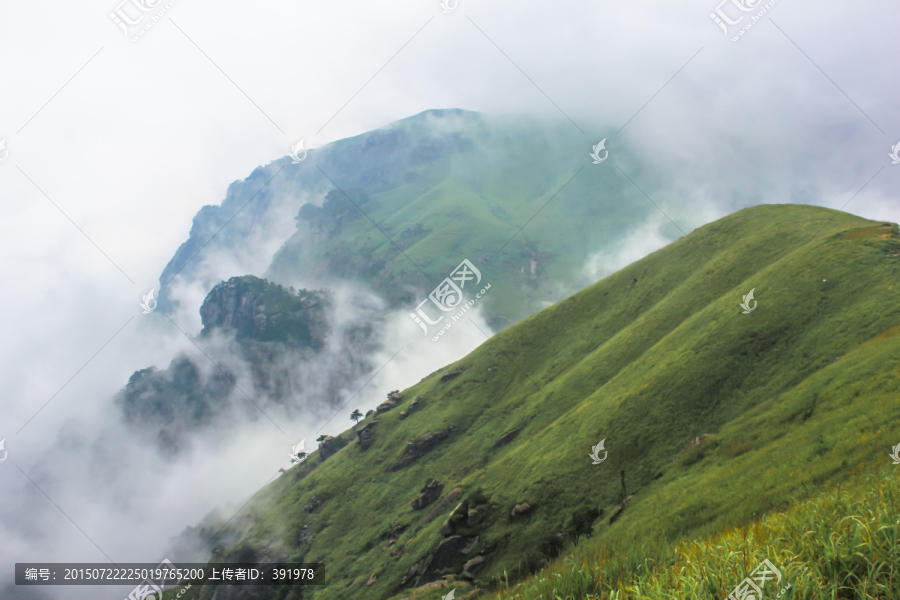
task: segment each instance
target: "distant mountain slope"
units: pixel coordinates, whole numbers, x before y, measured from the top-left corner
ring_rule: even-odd
[[[235,526],[250,530],[233,548],[217,548],[212,559],[324,561],[326,585],[302,589],[302,597],[319,600],[423,597],[438,599],[448,589],[411,590],[450,577],[458,595],[534,571],[579,536],[628,552],[650,539],[702,535],[784,506],[792,494],[804,497],[856,473],[900,441],[900,300],[900,228],[828,209],[794,205],[764,205],[743,210],[705,226],[607,278],[497,334],[466,357],[401,392],[402,399],[342,434],[343,448],[332,441],[255,496]],[[274,588],[207,588],[183,598],[292,599],[300,592]],[[753,288],[755,300],[748,315],[738,304]],[[587,455],[602,440],[598,465]]]
[[[419,302],[466,257],[489,275],[496,292],[482,303],[490,326],[500,329],[590,283],[582,271],[591,254],[611,249],[648,216],[652,207],[609,162],[594,166],[588,155],[595,140],[588,140],[569,123],[485,115],[460,109],[430,110],[358,136],[343,139],[309,151],[306,159],[295,165],[288,156],[255,170],[249,178],[231,185],[221,207],[205,206],[195,217],[189,240],[179,248],[161,276],[160,308],[167,311],[173,306],[168,283],[177,273],[176,282],[206,277],[202,264],[208,254],[256,244],[267,228],[284,233],[288,211],[296,220],[296,233],[284,236],[284,243],[264,275],[269,281],[289,285],[301,280],[306,287],[332,288],[337,281],[359,282],[373,288],[395,308]],[[620,161],[628,159],[628,149],[609,143]]]

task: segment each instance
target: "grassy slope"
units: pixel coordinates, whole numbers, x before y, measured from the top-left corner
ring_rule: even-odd
[[[362,210],[366,216],[347,224],[337,236],[312,242],[306,223],[298,223],[301,231],[287,241],[275,256],[268,274],[274,280],[313,273],[319,276],[362,280],[393,301],[416,304],[465,258],[469,258],[498,289],[483,303],[488,322],[498,329],[537,311],[547,298],[560,298],[560,288],[579,290],[585,261],[594,252],[611,249],[653,209],[642,196],[609,165],[590,165],[589,146],[567,123],[556,128],[535,121],[534,126],[510,125],[461,110],[463,125],[454,125],[463,141],[459,150],[430,150],[412,163],[385,167],[393,174],[415,175],[414,179],[378,190],[374,181],[355,182],[342,171],[344,164],[332,166],[328,161],[351,160],[369,134],[340,141],[322,167],[326,173],[339,172],[334,181],[357,204],[360,195],[349,190],[352,183],[371,198],[357,208],[344,198],[348,210]],[[423,116],[419,114],[376,131],[409,133],[411,146],[422,136]],[[404,229],[419,226],[426,232],[404,236]],[[439,139],[436,125],[427,139]]]
[[[413,591],[399,588],[399,580],[412,564],[428,559],[441,538],[438,529],[456,501],[428,523],[408,504],[429,477],[445,483],[444,494],[459,485],[465,496],[480,489],[491,500],[486,525],[468,531],[481,537],[473,555],[490,542],[498,545],[477,577],[482,588],[507,573],[513,578],[541,565],[542,552],[572,525],[573,516],[593,507],[605,510],[587,544],[626,549],[653,540],[702,535],[739,524],[838,482],[900,440],[900,401],[896,385],[900,355],[900,308],[894,288],[900,268],[900,235],[896,228],[827,209],[792,205],[766,205],[746,209],[711,224],[499,334],[442,373],[464,368],[461,376],[442,383],[438,372],[405,391],[402,406],[379,417],[374,446],[363,454],[356,441],[322,463],[316,455],[260,494],[271,505],[243,542],[257,548],[267,543],[295,559],[327,561],[327,584],[310,592],[315,599],[411,597]],[[406,441],[452,424],[457,428],[450,438],[410,467],[386,475],[383,470],[402,456]],[[606,519],[621,497],[620,470],[633,499],[613,526]],[[714,434],[676,464],[671,459],[694,435]],[[523,431],[511,444],[496,451],[490,447],[501,433],[519,425]],[[753,287],[759,304],[753,314],[740,315],[739,300]],[[586,453],[604,437],[609,458],[593,466]],[[510,521],[511,506],[524,500],[536,507],[529,517]],[[390,525],[409,525],[394,547],[383,549]],[[420,394],[425,406],[401,422],[398,412]],[[297,552],[296,538],[301,527],[308,524],[315,539]],[[326,501],[313,515],[301,510],[314,493]],[[374,571],[379,575],[373,586],[364,585]],[[440,597],[440,589],[415,595]]]

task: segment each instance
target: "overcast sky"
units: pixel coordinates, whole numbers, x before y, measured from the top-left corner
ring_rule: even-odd
[[[744,14],[730,0],[720,9],[732,19],[748,15],[726,35],[710,17],[718,0],[612,2],[608,0],[501,1],[459,0],[456,9],[444,14],[437,0],[348,1],[271,0],[264,3],[180,0],[135,43],[110,17],[119,0],[54,1],[0,4],[0,131],[8,156],[0,149],[0,235],[4,289],[0,299],[0,434],[10,455],[0,466],[0,591],[15,561],[157,560],[138,551],[136,540],[145,539],[154,552],[217,503],[238,502],[262,485],[254,464],[239,457],[269,455],[276,469],[286,444],[261,429],[235,432],[234,446],[244,449],[223,462],[206,455],[153,485],[152,497],[110,516],[105,490],[89,491],[49,475],[49,462],[76,450],[57,446],[67,435],[78,445],[93,423],[107,418],[109,399],[138,367],[164,366],[188,341],[169,332],[151,331],[138,306],[190,229],[192,217],[202,205],[220,203],[229,184],[284,154],[303,137],[308,148],[364,132],[432,107],[563,118],[584,135],[586,154],[609,129],[608,150],[627,142],[640,158],[620,168],[641,174],[638,182],[661,209],[633,232],[619,253],[585,267],[598,278],[668,243],[660,232],[670,217],[686,232],[748,204],[790,202],[816,203],[876,219],[900,221],[900,168],[887,156],[900,140],[900,85],[896,65],[900,4],[892,0],[833,1],[779,0],[736,42],[730,40],[764,5]],[[463,356],[479,343],[477,336],[446,344],[427,359],[415,355],[382,384],[390,389],[408,386],[435,368]],[[186,498],[179,485],[208,479],[208,493]],[[28,513],[43,515],[40,531],[18,523]],[[376,386],[362,400],[380,402],[384,391]],[[152,465],[133,463],[136,483]],[[141,13],[130,0],[120,8],[132,17]],[[73,599],[92,588],[65,588]],[[46,595],[14,596],[60,598],[53,587]],[[139,518],[153,502],[153,518]]]

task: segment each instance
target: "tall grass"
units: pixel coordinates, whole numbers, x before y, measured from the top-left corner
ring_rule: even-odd
[[[885,478],[868,477],[855,489],[853,497],[839,487],[816,498],[794,503],[789,509],[742,528],[726,529],[716,536],[670,544],[660,540],[632,546],[628,551],[594,548],[574,553],[567,558],[553,563],[534,576],[514,586],[507,584],[493,597],[497,600],[592,600],[723,599],[766,558],[782,572],[782,582],[769,581],[763,588],[763,600],[773,598],[789,584],[781,599],[850,599],[889,600],[900,599],[900,514],[896,502],[900,497],[900,467],[887,466]]]

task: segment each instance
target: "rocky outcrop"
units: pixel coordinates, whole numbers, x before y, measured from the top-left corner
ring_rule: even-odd
[[[527,502],[523,502],[514,506],[511,512],[511,517],[515,518],[523,516],[531,512],[534,508]]]
[[[413,510],[421,510],[439,498],[445,484],[440,483],[435,480],[429,480],[429,482],[422,488],[417,496],[412,502],[412,506]]]
[[[332,436],[325,436],[322,442],[320,442],[318,448],[319,454],[323,460],[331,456],[341,449],[346,443],[342,438],[336,438]]]
[[[362,450],[365,451],[374,443],[374,427],[378,422],[378,420],[372,420],[361,428],[357,430],[358,439]]]
[[[520,427],[517,427],[505,433],[493,444],[492,448],[496,449],[501,447],[507,444],[513,440],[520,433],[521,429]]]
[[[449,436],[456,428],[451,425],[448,429],[429,432],[416,439],[407,442],[406,451],[402,459],[394,465],[388,468],[388,472],[396,471],[405,467],[422,457],[430,450]]]
[[[238,340],[248,338],[262,342],[276,341],[297,347],[309,347],[317,350],[322,348],[328,330],[325,310],[332,300],[327,292],[301,290],[295,294],[281,286],[247,274],[242,277],[234,277],[215,286],[206,297],[200,309],[201,319],[203,326],[200,337],[208,336],[214,328],[226,333],[233,333]]]
[[[414,578],[418,571],[419,563],[417,562],[408,570],[406,574],[401,580],[400,586],[403,586],[410,582]]]
[[[323,502],[323,500],[315,495],[314,494],[307,504],[303,507],[303,511],[307,513],[313,513]]]
[[[451,372],[446,373],[440,377],[440,381],[445,382],[454,379],[460,375],[464,372],[461,368]]]
[[[467,544],[467,539],[462,536],[452,536],[442,540],[435,551],[422,574],[416,582],[415,586],[418,587],[442,578],[438,573],[443,570],[455,568],[459,568],[458,564],[463,561],[461,552]]]
[[[484,557],[479,555],[470,560],[466,562],[463,568],[463,576],[466,576],[467,573],[472,574],[476,573],[483,565],[485,561]]]
[[[419,401],[421,397],[416,397],[410,404],[408,408],[400,412],[400,420],[404,419],[417,409],[420,405]]]
[[[370,415],[374,414],[375,411],[371,409],[365,413],[365,418],[369,417]]]

